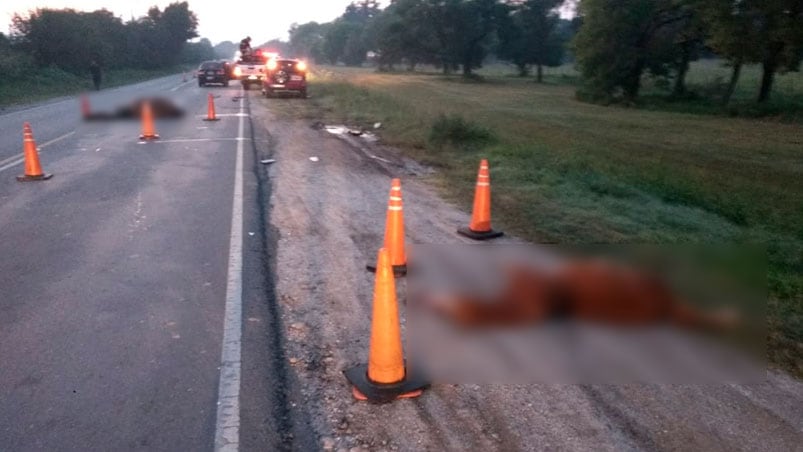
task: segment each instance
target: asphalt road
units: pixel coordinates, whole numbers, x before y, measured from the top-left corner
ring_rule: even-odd
[[[203,88],[174,76],[91,95],[92,108],[107,109],[138,96],[163,96],[186,108],[186,118],[157,121],[158,142],[140,142],[138,121],[83,122],[77,97],[0,112],[0,451],[113,451],[434,450],[803,450],[803,384],[779,372],[769,372],[766,381],[752,385],[673,386],[477,385],[435,384],[419,398],[381,406],[355,402],[341,371],[366,360],[373,281],[363,267],[374,260],[382,237],[390,177],[403,177],[407,243],[466,243],[454,230],[468,222],[468,215],[441,199],[427,178],[429,170],[387,148],[347,136],[335,136],[282,114],[304,100],[260,98],[257,91],[243,93],[239,86]],[[44,170],[55,175],[50,181],[21,184],[22,123],[31,122]],[[207,93],[214,93],[220,122],[204,122]]]
[[[237,99],[241,87],[200,88],[176,76],[91,94],[92,110],[108,110],[137,96],[164,96],[187,109],[184,119],[156,121],[159,141],[141,143],[139,121],[83,122],[78,98],[66,98],[25,108],[12,109],[0,115],[0,335],[0,450],[212,450],[214,443],[234,451],[241,423],[256,415],[261,430],[252,444],[271,451],[284,445],[279,426],[271,420],[286,418],[275,386],[248,392],[248,382],[275,380],[270,364],[273,360],[259,331],[239,338],[242,299],[266,302],[270,280],[266,275],[263,210],[256,207],[260,192],[254,160],[257,144],[252,138],[248,98]],[[51,181],[19,184],[14,177],[22,172],[22,122],[31,122],[45,172],[55,174]],[[218,122],[204,122],[207,92],[216,95]],[[241,379],[238,373],[243,342],[249,342],[249,363]],[[236,405],[243,398],[259,400],[259,407],[240,415]],[[235,407],[218,415],[218,400]],[[229,355],[220,355],[225,330]]]

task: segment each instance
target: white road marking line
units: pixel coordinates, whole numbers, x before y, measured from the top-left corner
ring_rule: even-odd
[[[217,114],[216,112],[216,117],[250,117],[250,114],[246,113],[241,113],[221,114]],[[208,116],[206,115],[196,115],[196,117],[201,118],[205,118]]]
[[[189,79],[187,80],[182,82],[178,85],[174,87],[169,90],[170,92],[174,92],[176,91],[183,86],[193,81],[193,79]]]
[[[17,158],[19,159],[8,164],[1,166],[0,167],[0,172],[4,171],[8,169],[23,163],[24,158],[20,157]]]
[[[18,165],[24,162],[24,155],[20,156],[14,156],[6,159],[0,162],[0,172],[1,172]],[[74,131],[68,133],[49,141],[42,144],[36,147],[40,150],[52,144],[62,140],[71,136],[76,132]]]
[[[215,452],[237,452],[239,448],[240,410],[239,403],[241,376],[242,303],[242,265],[243,227],[243,146],[244,140],[240,139],[237,143],[237,150],[230,239],[230,246],[224,320],[223,342],[222,346],[214,448]],[[240,116],[238,136],[243,138],[244,130],[244,116]],[[243,112],[244,104],[242,97],[240,103],[240,111]]]
[[[237,141],[241,142],[250,140],[250,138],[240,137],[235,138],[211,138],[189,139],[160,140],[144,141],[140,141],[139,144],[149,144],[172,143],[200,142],[232,141]]]
[[[14,155],[14,156],[7,158],[1,161],[0,162],[0,166],[1,166],[13,160],[17,160],[21,158],[21,156],[19,155]]]

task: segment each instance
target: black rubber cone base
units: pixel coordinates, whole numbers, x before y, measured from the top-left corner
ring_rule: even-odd
[[[469,228],[461,228],[457,230],[459,234],[474,240],[482,241],[489,240],[503,236],[504,232],[491,230],[490,231],[480,232],[474,231]]]
[[[53,177],[53,175],[51,174],[41,174],[43,175],[33,176],[27,175],[17,176],[16,179],[21,182],[39,181],[46,180],[47,180]]]
[[[392,384],[383,384],[375,383],[369,380],[367,374],[367,365],[362,364],[343,371],[346,378],[356,389],[355,396],[362,395],[371,403],[388,403],[398,399],[418,396],[422,390],[428,387],[429,383],[420,376],[407,374],[404,379],[400,382]]]
[[[398,278],[399,277],[403,277],[407,275],[407,265],[402,265],[392,266],[394,277]],[[376,273],[376,265],[371,264],[367,264],[366,268],[369,272]]]
[[[151,140],[155,140],[160,138],[158,134],[154,134],[156,135],[150,135],[148,136],[144,135],[140,135],[139,139],[144,141]]]
[[[209,117],[205,118],[204,117],[203,121],[218,121],[221,119],[216,117],[214,118],[207,118]]]

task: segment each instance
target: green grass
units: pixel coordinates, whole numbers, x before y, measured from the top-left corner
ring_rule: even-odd
[[[648,76],[644,77],[640,99],[635,107],[640,109],[737,117],[757,117],[777,119],[787,122],[803,122],[803,72],[778,73],[776,77],[772,95],[770,101],[762,105],[756,104],[762,73],[760,65],[744,66],[733,96],[727,108],[723,106],[721,100],[732,70],[719,60],[702,60],[692,63],[686,79],[689,96],[677,100],[671,97],[671,82],[657,80]],[[573,64],[544,69],[544,83],[549,84],[570,84],[578,86],[582,83],[579,74]],[[501,77],[517,77],[516,69],[511,65],[495,64],[482,69],[477,72],[491,80]]]
[[[382,139],[411,156],[440,170],[432,181],[445,197],[469,211],[477,162],[481,156],[490,159],[494,189],[494,220],[499,227],[535,242],[564,243],[756,243],[765,245],[769,253],[769,312],[771,361],[799,375],[803,375],[803,183],[803,124],[602,106],[576,101],[573,86],[556,83],[540,85],[501,73],[486,75],[486,83],[474,83],[436,75],[378,74],[366,69],[323,68],[312,78],[308,102],[272,102],[278,112],[289,116],[366,126],[382,121]],[[447,136],[458,135],[446,145],[432,140],[432,134],[445,127]],[[695,72],[689,78],[705,79],[708,75]]]
[[[89,73],[82,77],[54,68],[42,68],[37,70],[29,78],[6,80],[0,85],[0,106],[5,106],[28,103],[55,97],[73,94],[94,89]],[[147,80],[180,72],[182,68],[176,68],[157,70],[144,70],[126,69],[106,71],[103,75],[102,88],[109,88]]]

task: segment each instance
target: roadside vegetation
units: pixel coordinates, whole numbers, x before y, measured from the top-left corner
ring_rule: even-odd
[[[375,0],[357,0],[332,22],[296,24],[290,29],[288,47],[294,54],[323,64],[311,86],[312,99],[307,103],[275,103],[277,108],[291,115],[362,125],[383,122],[382,138],[411,156],[440,169],[435,181],[446,196],[469,209],[472,180],[479,155],[491,159],[496,217],[508,229],[537,242],[582,243],[755,243],[768,247],[770,350],[772,362],[803,376],[803,159],[803,77],[798,73],[803,55],[803,4],[798,0],[395,0],[383,9]]]
[[[614,104],[664,110],[753,117],[771,116],[800,117],[803,99],[795,89],[795,96],[785,95],[777,86],[786,73],[798,71],[803,53],[803,4],[798,0],[745,1],[728,0],[396,0],[383,9],[376,0],[358,0],[349,5],[341,16],[328,23],[311,22],[292,26],[287,47],[295,55],[309,58],[320,64],[340,64],[356,67],[368,62],[381,71],[414,70],[422,66],[433,66],[444,74],[461,73],[466,80],[480,80],[482,67],[490,60],[507,62],[516,67],[516,74],[523,77],[533,73],[537,82],[543,82],[545,71],[572,62],[577,99],[604,105]],[[691,68],[693,62],[714,60],[726,69],[700,87]],[[749,96],[742,87],[750,81]]]
[[[91,79],[87,76],[76,75],[56,68],[45,68],[30,76],[18,79],[0,85],[0,108],[16,104],[23,104],[60,96],[75,94],[89,91],[93,89]],[[147,70],[143,69],[123,69],[111,70],[103,74],[103,88],[110,88],[143,81],[159,77],[186,71],[189,67],[172,67],[174,68]]]
[[[573,85],[559,82],[572,77],[565,68],[546,72],[543,84],[534,84],[530,79],[506,76],[500,66],[481,71],[486,83],[465,82],[462,77],[437,74],[382,74],[370,69],[321,67],[314,73],[309,101],[272,101],[272,107],[288,117],[369,127],[380,121],[382,141],[439,170],[432,180],[446,198],[469,210],[478,158],[491,159],[495,223],[503,229],[539,243],[757,243],[767,247],[769,263],[770,358],[774,364],[803,376],[803,213],[803,163],[801,156],[803,125],[771,119],[737,119],[720,116],[606,107],[577,101]],[[712,66],[693,64],[688,79],[702,84],[711,77]],[[777,84],[803,91],[799,78],[792,83],[782,77]]]
[[[44,8],[14,15],[8,37],[0,32],[0,72],[4,82],[0,85],[0,106],[78,92],[92,88],[90,69],[93,61],[101,68],[101,87],[111,87],[177,72],[203,60],[216,58],[211,43],[205,39],[192,43],[187,41],[196,37],[197,19],[186,2],[175,2],[161,10],[155,6],[150,8],[146,16],[124,22],[109,11],[103,9],[91,12]]]

